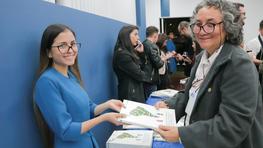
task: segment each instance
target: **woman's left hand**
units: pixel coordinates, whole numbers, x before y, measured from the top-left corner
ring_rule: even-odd
[[[118,112],[120,112],[121,108],[124,107],[124,103],[123,105],[122,101],[114,99],[110,99],[112,100],[107,101],[108,107],[109,108]]]
[[[156,129],[156,133],[157,131],[163,138],[169,142],[175,142],[179,140],[179,135],[178,128],[174,126],[164,126],[160,125],[158,129]]]
[[[125,115],[118,113],[108,112],[110,113],[106,113],[102,115],[101,115],[103,119],[107,121],[112,123],[117,126],[122,125],[124,124],[117,119],[121,118],[124,118],[125,116]]]
[[[188,63],[191,64],[192,62],[192,60],[187,56],[185,56],[183,60]]]
[[[138,40],[138,44],[135,48],[135,52],[136,50],[139,54],[140,53],[144,52],[144,47],[142,43]]]
[[[180,54],[179,53],[175,55],[176,60],[179,61],[181,61],[185,58]]]

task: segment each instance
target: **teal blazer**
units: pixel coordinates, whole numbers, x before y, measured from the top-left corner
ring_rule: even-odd
[[[35,101],[49,127],[54,134],[54,148],[98,148],[98,145],[92,133],[89,131],[81,135],[81,123],[90,119],[94,118],[94,112],[96,105],[90,100],[88,95],[84,89],[80,85],[73,73],[69,72],[69,79],[57,71],[53,68],[49,68],[41,75],[36,84],[35,89]]]

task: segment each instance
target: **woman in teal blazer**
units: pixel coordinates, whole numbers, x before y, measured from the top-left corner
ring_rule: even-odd
[[[117,125],[121,124],[116,119],[122,116],[117,113],[107,113],[100,115],[104,110],[109,108],[118,111],[123,105],[121,101],[117,100],[110,100],[102,104],[97,105],[89,99],[89,96],[83,88],[77,61],[78,50],[80,47],[80,43],[77,43],[74,32],[67,26],[59,24],[55,24],[47,27],[43,34],[41,42],[40,57],[39,77],[36,83],[34,96],[35,108],[37,120],[41,128],[42,133],[45,139],[45,147],[66,148],[97,148],[98,145],[90,129],[104,121],[108,121]]]

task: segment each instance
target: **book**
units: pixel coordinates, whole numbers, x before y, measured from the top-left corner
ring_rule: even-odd
[[[140,148],[150,148],[152,147],[153,135],[153,131],[147,130],[117,130],[119,131],[114,131],[106,143],[106,148],[135,148],[133,147]]]
[[[152,92],[150,96],[159,97],[166,98],[170,98],[174,96],[174,95],[178,93],[178,90],[170,89],[163,89],[165,90],[160,90]]]
[[[127,116],[123,118],[119,118],[119,122],[120,121],[124,123],[146,128],[155,129],[156,129],[160,126],[158,125],[172,126],[176,126],[176,123],[175,110],[165,108],[157,109],[153,106],[128,100],[124,100],[123,103],[125,107],[121,109],[120,113],[125,115]]]

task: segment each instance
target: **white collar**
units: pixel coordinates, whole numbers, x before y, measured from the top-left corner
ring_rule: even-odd
[[[212,64],[221,51],[223,46],[222,44],[216,51],[215,49],[215,51],[212,55],[211,54],[209,58],[208,56],[208,52],[205,50],[202,56],[201,63],[206,64]]]
[[[221,52],[223,45],[221,45],[208,59],[208,54],[206,50],[204,51],[199,64],[195,75],[195,79],[204,79],[208,72],[212,66],[212,65],[219,54]]]

